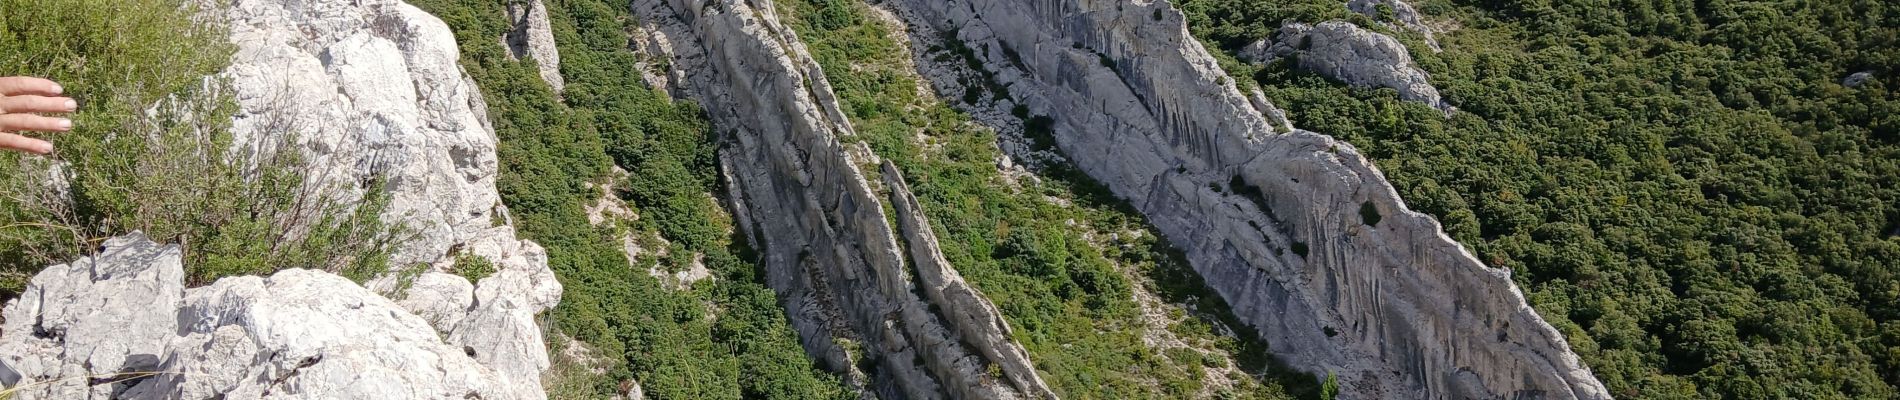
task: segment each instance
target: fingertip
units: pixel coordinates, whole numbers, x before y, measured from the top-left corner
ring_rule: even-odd
[[[60,118],[56,124],[58,130],[63,131],[69,131],[74,127],[74,122],[70,119]]]
[[[64,99],[63,106],[64,110],[69,112],[76,111],[78,107],[76,100],[69,98]]]
[[[53,153],[54,149],[53,145],[49,142],[44,141],[40,141],[32,146],[34,152],[41,155],[49,155]]]
[[[63,86],[56,82],[51,84],[50,93],[54,95],[58,95],[63,94]]]

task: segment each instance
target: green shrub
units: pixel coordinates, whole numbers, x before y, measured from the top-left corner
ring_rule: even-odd
[[[493,262],[484,257],[468,253],[464,253],[457,256],[457,257],[451,268],[451,272],[466,279],[471,283],[479,283],[480,280],[491,275],[497,271]]]
[[[228,125],[237,108],[221,82],[204,80],[227,64],[231,48],[220,28],[196,23],[196,9],[177,0],[0,0],[0,65],[0,75],[32,74],[58,80],[82,105],[73,132],[51,136],[59,152],[52,159],[6,153],[0,159],[0,253],[0,297],[11,297],[33,273],[45,265],[68,261],[92,250],[93,242],[138,230],[157,240],[183,243],[187,272],[194,285],[236,274],[265,274],[284,268],[324,269],[360,279],[387,269],[387,259],[400,231],[380,221],[388,197],[374,184],[361,199],[345,198],[342,188],[303,184],[306,163],[296,151],[272,152],[257,149],[292,148],[297,132],[258,132],[259,140],[237,149]]]

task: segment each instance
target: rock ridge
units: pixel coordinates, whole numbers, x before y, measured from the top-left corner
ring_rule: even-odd
[[[642,21],[643,49],[664,51],[673,68],[667,83],[674,95],[697,100],[707,111],[724,142],[720,154],[736,224],[760,253],[768,285],[776,291],[806,351],[828,369],[842,374],[868,397],[1001,399],[1054,397],[1039,379],[994,307],[961,281],[940,257],[930,258],[936,242],[914,226],[901,242],[862,167],[875,164],[869,150],[840,141],[854,134],[822,71],[792,31],[780,23],[771,2],[762,0],[636,0],[633,8]],[[996,364],[1004,376],[992,377],[985,366]]]
[[[971,47],[1010,95],[1034,114],[1053,116],[1056,144],[1076,166],[1134,205],[1174,245],[1184,250],[1207,284],[1228,301],[1237,317],[1257,329],[1281,361],[1316,374],[1335,373],[1343,387],[1339,398],[1503,398],[1604,399],[1610,396],[1568,346],[1564,338],[1529,307],[1505,270],[1488,268],[1446,235],[1432,217],[1409,210],[1377,168],[1350,145],[1318,133],[1296,130],[1281,135],[1261,112],[1272,108],[1249,101],[1187,30],[1184,15],[1164,1],[1104,1],[892,0],[891,4],[911,25],[949,34]]]

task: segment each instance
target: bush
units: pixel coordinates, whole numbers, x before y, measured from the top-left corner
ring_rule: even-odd
[[[292,149],[296,131],[258,132],[260,139],[236,148],[228,125],[237,108],[221,82],[204,78],[218,72],[227,62],[231,48],[220,28],[197,24],[196,9],[175,0],[90,1],[84,0],[26,1],[0,0],[0,63],[8,67],[0,75],[31,74],[58,80],[82,105],[72,132],[51,137],[59,151],[52,159],[8,153],[0,156],[0,238],[0,296],[11,297],[38,268],[82,256],[103,238],[141,230],[157,240],[183,243],[187,273],[195,285],[236,274],[266,274],[285,267],[323,269],[361,279],[384,270],[397,232],[379,219],[387,199],[373,183],[361,199],[345,198],[343,188],[304,184],[305,160]]]

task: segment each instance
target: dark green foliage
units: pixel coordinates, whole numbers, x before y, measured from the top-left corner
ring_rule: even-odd
[[[1418,3],[1428,19],[1456,19],[1464,28],[1438,36],[1446,51],[1431,54],[1411,32],[1396,32],[1451,103],[1464,110],[1448,119],[1420,104],[1398,101],[1391,90],[1352,90],[1277,62],[1258,69],[1221,57],[1228,71],[1253,78],[1277,104],[1287,104],[1297,126],[1347,139],[1375,160],[1412,207],[1437,216],[1447,230],[1493,267],[1509,268],[1541,314],[1557,326],[1615,396],[1622,398],[1894,398],[1900,372],[1900,241],[1887,233],[1900,206],[1900,100],[1893,72],[1900,69],[1900,7],[1879,1],[1784,2],[1584,0],[1512,1],[1455,0]],[[1311,21],[1338,17],[1339,2],[1196,0],[1183,2],[1197,36],[1229,52],[1263,36],[1283,18]],[[1840,86],[1843,76],[1869,70],[1878,78],[1856,89]]]
[[[561,304],[550,312],[553,327],[586,343],[609,360],[606,376],[591,377],[579,368],[556,368],[571,374],[551,384],[556,398],[601,398],[618,394],[620,381],[635,377],[650,398],[691,399],[780,398],[813,399],[849,397],[835,376],[817,370],[800,346],[772,292],[760,284],[756,266],[742,258],[743,248],[726,237],[730,223],[708,195],[718,186],[712,133],[697,106],[674,102],[644,86],[635,68],[639,56],[627,50],[625,33],[632,21],[625,5],[596,0],[557,0],[548,3],[567,84],[563,104],[539,78],[532,63],[509,60],[495,39],[508,30],[502,2],[472,3],[432,0],[413,2],[447,21],[461,40],[463,65],[482,87],[497,131],[502,172],[497,184],[523,235],[547,247],[550,262],[566,289]],[[651,232],[676,244],[664,263],[683,264],[698,252],[717,277],[685,289],[670,289],[644,271],[647,264],[631,266],[618,238],[622,235],[645,235]],[[602,195],[587,183],[613,179],[608,170],[617,164],[632,173],[614,185],[641,218],[631,226],[592,226],[582,208]]]

